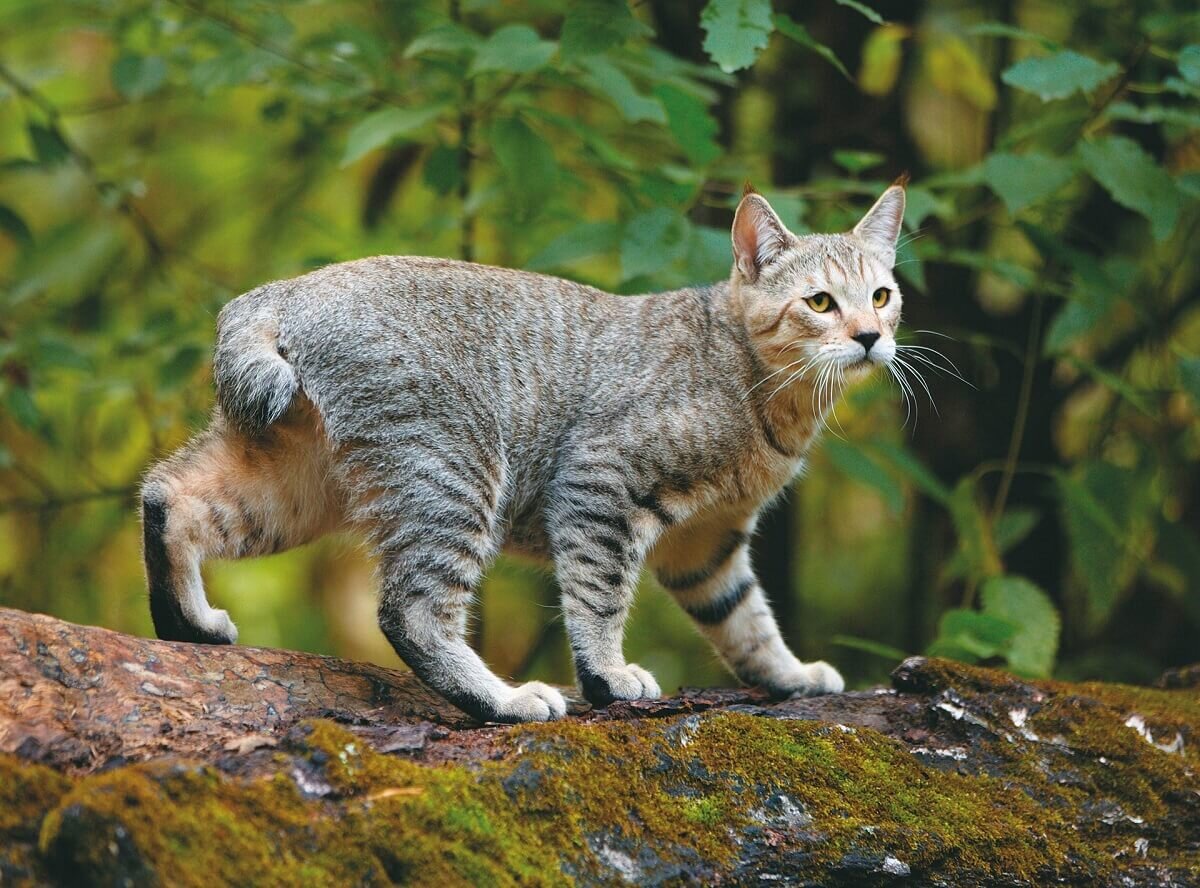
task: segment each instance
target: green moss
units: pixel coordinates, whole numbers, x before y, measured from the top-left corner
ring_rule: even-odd
[[[386,884],[419,878],[423,883],[549,884],[613,881],[612,859],[658,870],[641,874],[650,880],[696,866],[704,879],[734,870],[752,837],[765,829],[804,852],[790,863],[816,875],[851,855],[895,855],[917,875],[933,872],[970,881],[1107,880],[1115,872],[1114,854],[1131,842],[1106,826],[1079,822],[1085,802],[1109,801],[1158,831],[1150,852],[1181,872],[1198,863],[1184,840],[1188,821],[1174,816],[1171,793],[1195,786],[1194,751],[1175,755],[1156,748],[1123,722],[1136,711],[1154,731],[1193,730],[1191,702],[1176,700],[1176,693],[1089,686],[1030,686],[982,670],[956,671],[938,664],[939,679],[996,726],[1009,717],[1005,692],[1036,701],[1027,723],[1044,738],[1060,737],[1074,749],[993,731],[985,751],[991,773],[945,773],[922,764],[905,745],[869,729],[728,713],[670,719],[598,723],[565,722],[515,728],[500,736],[512,752],[502,760],[467,766],[428,767],[377,752],[332,722],[313,722],[300,740],[277,751],[273,775],[255,782],[230,778],[209,767],[176,762],[132,765],[70,781],[44,769],[0,757],[1,829],[26,831],[29,862],[75,884],[274,884],[303,878],[305,885]],[[1069,761],[1077,776],[1064,783],[1050,754]],[[33,824],[40,824],[38,852],[32,851]]]

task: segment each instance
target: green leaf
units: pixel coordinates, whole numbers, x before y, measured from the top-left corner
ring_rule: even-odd
[[[1046,677],[1052,672],[1058,648],[1060,629],[1060,617],[1049,597],[1037,586],[1025,579],[1013,576],[992,577],[984,583],[980,592],[983,614],[1004,620],[1017,628],[1008,643],[1005,654],[1010,667],[1019,674],[1030,677]]]
[[[626,280],[655,273],[681,256],[687,245],[689,225],[686,219],[678,212],[665,207],[659,207],[644,212],[634,217],[626,224],[620,248],[622,279]]]
[[[1184,80],[1191,84],[1200,86],[1200,44],[1191,44],[1186,46],[1180,51],[1178,59],[1178,68]]]
[[[1051,55],[1023,59],[1002,72],[1001,78],[1004,83],[1034,94],[1044,101],[1066,98],[1076,92],[1090,93],[1119,72],[1119,67],[1111,61],[1100,62],[1069,50],[1062,50]]]
[[[633,123],[646,120],[661,124],[667,122],[667,116],[661,100],[639,93],[630,78],[604,56],[593,56],[581,61],[581,65],[587,73],[590,86],[598,93],[612,102],[628,122]]]
[[[835,150],[832,154],[833,161],[852,174],[863,172],[879,165],[887,159],[883,154],[876,152],[856,150]]]
[[[43,126],[39,124],[29,123],[27,130],[36,156],[39,162],[47,166],[54,166],[65,162],[70,156],[70,152],[57,129]]]
[[[881,495],[893,515],[901,513],[904,505],[904,491],[894,478],[860,448],[835,440],[827,440],[824,445],[823,449],[835,467],[844,474],[858,482],[874,489]]]
[[[821,43],[811,36],[806,27],[785,14],[780,13],[774,16],[773,20],[776,28],[785,36],[816,53],[836,68],[848,80],[852,80],[849,72],[831,48]],[[892,26],[884,26],[885,29]]]
[[[491,129],[491,143],[497,159],[504,172],[510,195],[521,216],[527,218],[540,210],[548,195],[553,192],[558,178],[558,168],[550,145],[518,116],[497,118]]]
[[[565,17],[560,38],[563,57],[569,60],[574,60],[600,53],[621,45],[631,39],[651,35],[653,30],[634,17],[626,0],[582,0],[571,5]]]
[[[721,148],[715,140],[718,130],[718,125],[705,104],[700,98],[671,84],[660,84],[653,90],[666,110],[668,125],[676,141],[690,160],[698,166],[707,166],[721,155]]]
[[[1131,579],[1131,560],[1129,550],[1132,493],[1131,489],[1136,482],[1129,472],[1107,463],[1094,463],[1075,475],[1057,474],[1062,516],[1071,545],[1071,558],[1076,575],[1082,579],[1087,595],[1086,618],[1093,629],[1102,624],[1115,608],[1118,598]]]
[[[1200,358],[1190,357],[1184,357],[1179,360],[1178,369],[1181,386],[1190,395],[1196,406],[1200,409]]]
[[[151,95],[164,85],[167,75],[167,64],[160,56],[143,56],[127,52],[116,59],[111,68],[111,79],[114,87],[124,97],[136,100]]]
[[[886,22],[883,17],[873,9],[865,4],[856,0],[835,0],[838,4],[851,9],[857,12],[873,23],[882,25]]]
[[[1070,301],[1058,312],[1048,325],[1043,344],[1043,353],[1048,356],[1058,354],[1098,327],[1107,318],[1107,311],[1098,311],[1094,306],[1078,301]]]
[[[41,420],[39,412],[29,390],[21,385],[13,385],[9,388],[6,400],[9,412],[19,425],[34,432],[39,428]]]
[[[474,32],[455,23],[446,23],[434,27],[417,36],[403,52],[406,59],[428,54],[448,54],[452,55],[474,51],[482,42],[482,38]]]
[[[830,640],[832,644],[851,649],[862,651],[895,662],[905,659],[909,654],[895,647],[868,639],[845,635],[835,635]]]
[[[1002,569],[992,535],[990,523],[978,501],[973,479],[966,475],[956,484],[949,503],[950,514],[958,536],[959,547],[964,559],[968,578],[985,578],[999,574]]]
[[[1053,194],[1074,176],[1076,168],[1072,161],[1035,152],[1022,155],[995,153],[989,155],[983,165],[984,178],[989,187],[1003,200],[1010,214],[1014,216],[1022,210],[1037,203]]]
[[[983,36],[1002,37],[1037,42],[1049,51],[1055,51],[1061,49],[1061,44],[1042,35],[1000,22],[983,22],[970,26],[967,30],[968,34],[974,36]]]
[[[703,46],[710,57],[724,71],[728,73],[751,66],[755,61],[759,52],[766,48],[773,29],[770,0],[709,0],[701,15],[701,25],[706,34]]]
[[[0,204],[0,230],[6,233],[20,246],[29,246],[34,241],[30,230],[22,217],[8,206]]]
[[[559,47],[555,41],[542,40],[534,29],[525,24],[511,24],[496,30],[478,50],[468,72],[471,77],[485,72],[496,71],[516,74],[529,72],[540,68],[547,64]]]
[[[580,260],[616,252],[620,246],[621,228],[616,222],[582,222],[553,240],[525,263],[525,269],[542,271],[562,268]]]
[[[419,108],[386,108],[369,114],[357,123],[348,134],[346,148],[340,164],[344,167],[353,163],[372,151],[403,137],[410,136],[436,119],[443,111],[442,104]]]
[[[911,34],[908,29],[900,25],[886,24],[873,29],[863,46],[858,78],[859,88],[868,95],[883,96],[891,92],[898,79],[902,62],[902,42]],[[841,69],[841,64],[834,59],[835,65]]]
[[[867,447],[881,456],[919,489],[937,501],[948,506],[952,496],[950,489],[944,484],[909,451],[901,446],[883,441],[876,441]]]
[[[458,148],[439,144],[430,153],[425,162],[423,172],[423,181],[441,195],[451,194],[460,187],[462,179],[461,153]]]
[[[1168,173],[1136,142],[1123,136],[1110,135],[1093,141],[1079,143],[1079,151],[1084,165],[1095,180],[1106,189],[1116,202],[1149,218],[1154,239],[1162,243],[1174,230],[1182,205],[1182,196]]]
[[[951,653],[956,650],[965,652],[973,658],[986,658],[1001,655],[1017,632],[1018,627],[1006,619],[972,610],[955,607],[943,613],[939,621],[938,635],[928,651],[932,654]]]

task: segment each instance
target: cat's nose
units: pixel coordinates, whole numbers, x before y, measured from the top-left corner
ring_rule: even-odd
[[[851,336],[854,340],[862,345],[866,354],[869,354],[874,344],[880,337],[879,332],[861,332]]]

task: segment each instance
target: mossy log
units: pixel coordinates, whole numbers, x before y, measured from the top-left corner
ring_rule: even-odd
[[[674,697],[594,711],[580,703],[559,723],[514,727],[477,725],[401,672],[296,652],[158,642],[0,608],[0,885],[277,885],[725,883],[975,885],[1200,885],[1200,670],[1181,670],[1161,689],[1019,680],[997,671],[914,657],[896,668],[891,688],[776,703],[748,690],[687,690]]]

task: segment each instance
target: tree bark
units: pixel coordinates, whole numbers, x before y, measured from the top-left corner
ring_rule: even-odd
[[[1161,689],[1019,680],[998,671],[914,657],[898,666],[890,688],[774,703],[754,689],[687,690],[663,700],[616,704],[601,712],[575,701],[566,721],[538,726],[478,725],[403,672],[297,652],[154,641],[0,608],[0,883],[24,885],[383,884],[680,882],[1000,885],[1069,884],[1158,885],[1193,883],[1200,870],[1199,668],[1176,670]]]

